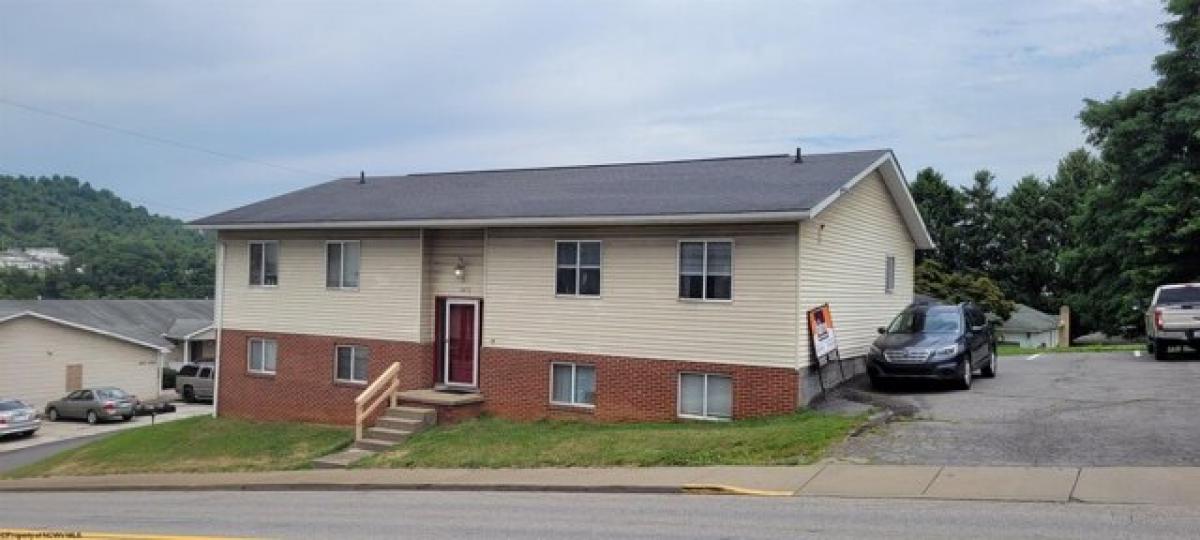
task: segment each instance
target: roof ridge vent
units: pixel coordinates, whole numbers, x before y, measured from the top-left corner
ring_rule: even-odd
[[[802,149],[798,146],[796,149],[795,154],[794,163],[803,163]]]
[[[360,178],[358,183],[361,185],[365,185],[366,184],[365,175],[365,171],[360,171]]]

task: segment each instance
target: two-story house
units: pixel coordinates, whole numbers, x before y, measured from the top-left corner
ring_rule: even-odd
[[[912,301],[914,252],[933,245],[891,150],[816,155],[775,155],[660,162],[343,178],[197,220],[193,227],[218,231],[216,322],[218,333],[218,414],[257,418],[349,423],[355,420],[354,398],[391,366],[399,362],[397,378],[409,401],[436,395],[467,396],[474,409],[523,420],[565,415],[606,421],[740,418],[789,412],[805,404],[815,386],[805,312],[829,302],[844,356],[863,355],[876,330]]]

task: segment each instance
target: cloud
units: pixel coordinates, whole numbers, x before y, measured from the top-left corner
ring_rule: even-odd
[[[991,168],[1007,186],[1026,174],[1048,175],[1062,154],[1084,143],[1076,116],[1085,97],[1099,98],[1152,83],[1151,58],[1163,49],[1158,3],[1113,1],[915,2],[544,2],[324,2],[86,3],[50,1],[7,3],[0,30],[0,94],[12,100],[315,173],[308,176],[151,143],[0,106],[0,171],[33,174],[70,173],[172,215],[195,217],[320,181],[328,174],[387,173],[789,152],[797,144],[812,152],[892,147],[910,172],[929,165],[964,183],[976,168]]]

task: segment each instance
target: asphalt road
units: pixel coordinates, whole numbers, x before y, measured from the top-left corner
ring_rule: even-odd
[[[0,474],[51,456],[60,452],[72,449],[112,434],[113,433],[99,433],[99,434],[71,439],[61,440],[13,450],[0,452]]]
[[[1037,357],[1001,356],[997,379],[976,379],[971,391],[954,391],[939,385],[908,385],[874,395],[918,408],[913,420],[895,422],[852,439],[836,452],[838,456],[854,461],[877,463],[956,465],[1135,466],[1200,466],[1200,357],[1179,355],[1171,361],[1159,362],[1143,353],[1094,353],[1046,354]]]
[[[97,532],[246,536],[277,538],[420,538],[460,540],[466,538],[827,538],[999,539],[1004,538],[1193,538],[1200,527],[1200,508],[1055,504],[733,497],[725,496],[556,494],[548,493],[377,492],[241,492],[0,495],[0,528],[48,528]]]

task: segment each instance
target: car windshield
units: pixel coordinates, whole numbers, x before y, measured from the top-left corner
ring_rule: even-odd
[[[888,328],[888,333],[899,334],[931,333],[948,334],[957,334],[960,330],[960,316],[958,308],[949,306],[906,310],[897,317]]]
[[[14,400],[2,400],[0,403],[0,411],[10,411],[22,409],[27,408],[22,402]]]
[[[1159,304],[1194,303],[1200,303],[1200,286],[1185,286],[1187,287],[1165,288],[1160,291],[1158,301]]]
[[[101,398],[108,399],[119,399],[123,398],[128,397],[128,394],[119,389],[101,389],[96,392]]]

